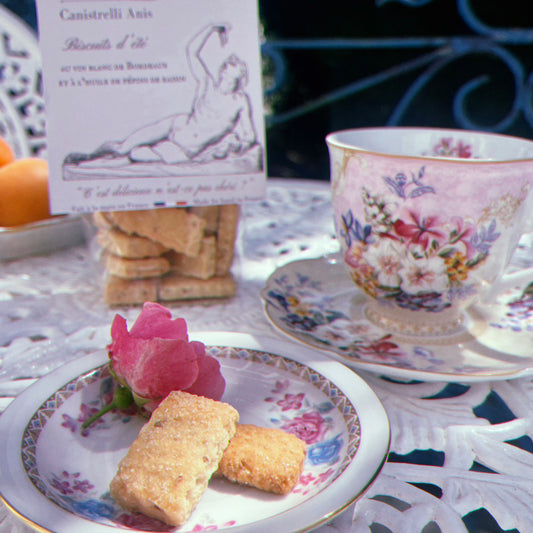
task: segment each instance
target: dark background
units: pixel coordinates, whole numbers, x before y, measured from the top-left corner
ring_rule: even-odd
[[[329,132],[344,128],[392,125],[451,127],[486,130],[533,138],[531,73],[533,69],[533,16],[523,0],[470,0],[465,2],[481,26],[474,28],[460,8],[461,1],[445,0],[259,0],[260,13],[266,46],[273,46],[279,52],[284,73],[281,85],[271,92],[276,76],[281,72],[263,47],[268,169],[269,176],[329,179],[329,166],[324,137]],[[2,4],[24,19],[32,28],[37,29],[34,0],[0,0]],[[434,69],[423,88],[407,102],[402,113],[394,113],[407,92],[428,69]],[[461,110],[455,109],[461,88],[473,80],[483,80],[482,84],[465,99]],[[411,66],[439,50],[448,63],[437,68],[438,56],[419,66]],[[327,99],[342,89],[345,93],[336,98]],[[356,47],[350,48],[348,41],[356,42]]]
[[[351,127],[394,125],[452,127],[487,130],[533,138],[533,123],[526,119],[531,103],[531,88],[528,84],[528,77],[533,69],[533,16],[530,9],[524,14],[524,2],[512,1],[470,0],[471,9],[483,24],[502,29],[481,34],[468,26],[461,16],[456,3],[450,0],[433,0],[425,2],[380,2],[372,0],[341,1],[337,0],[268,0],[261,3],[262,20],[267,38],[271,43],[279,39],[368,39],[368,47],[352,49],[286,50],[287,78],[284,87],[273,99],[274,111],[280,113],[350,84],[368,82],[367,87],[307,114],[278,125],[272,124],[268,130],[269,172],[273,175],[291,175],[327,179],[328,172],[327,155],[323,139],[328,132]],[[446,46],[451,47],[449,63],[436,71],[416,97],[412,99],[402,115],[394,120],[394,110],[413,83],[435,63],[407,70],[407,64]],[[485,82],[464,101],[463,120],[454,111],[454,103],[460,88],[473,79],[481,79]],[[522,65],[523,77],[518,83],[509,66],[498,54],[502,50],[514,61]],[[385,39],[392,38],[401,41],[413,37],[421,40],[420,47],[386,46]],[[514,32],[529,26],[529,30],[516,45],[510,41]],[[449,44],[434,46],[430,41],[437,38]],[[519,108],[512,115],[513,105]]]

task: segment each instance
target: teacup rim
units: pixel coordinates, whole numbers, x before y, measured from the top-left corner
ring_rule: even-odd
[[[530,162],[533,161],[533,157],[501,159],[466,158],[432,155],[411,155],[375,150],[353,145],[339,140],[338,136],[351,132],[368,132],[391,131],[432,132],[430,133],[440,132],[452,134],[476,135],[480,135],[484,137],[503,138],[524,143],[533,145],[533,139],[529,139],[513,135],[478,130],[438,127],[414,126],[375,126],[372,127],[347,128],[330,132],[326,135],[325,140],[328,145],[331,146],[354,152],[372,154],[391,158],[414,159],[442,161],[453,163],[468,164],[504,164]]]

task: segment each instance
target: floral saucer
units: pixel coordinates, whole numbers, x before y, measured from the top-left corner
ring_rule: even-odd
[[[212,479],[195,510],[179,531],[227,530],[250,533],[268,531],[289,532],[314,528],[349,506],[368,488],[381,469],[389,448],[390,430],[386,414],[380,402],[362,379],[345,367],[303,346],[272,338],[259,338],[237,333],[198,333],[190,337],[205,343],[208,353],[219,360],[227,384],[223,399],[237,408],[241,422],[282,429],[297,435],[307,443],[307,455],[302,476],[292,492],[284,496],[274,495],[219,479]],[[132,514],[119,507],[109,494],[108,487],[118,465],[143,423],[143,419],[135,414],[112,411],[86,429],[81,429],[81,423],[108,402],[113,389],[106,353],[102,351],[81,358],[59,368],[30,387],[14,400],[0,418],[0,492],[6,505],[26,522],[40,531],[101,533],[127,529],[131,531],[171,531],[169,526],[140,514]]]
[[[499,295],[493,303],[471,307],[464,318],[464,330],[458,334],[433,337],[407,337],[387,331],[368,319],[365,313],[365,297],[350,279],[339,254],[292,262],[277,269],[269,278],[261,294],[266,315],[273,325],[288,336],[312,347],[317,348],[353,368],[362,369],[391,377],[411,380],[469,382],[485,380],[500,380],[533,375],[533,295],[514,289]]]

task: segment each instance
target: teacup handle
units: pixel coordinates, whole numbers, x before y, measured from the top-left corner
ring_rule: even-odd
[[[529,283],[533,283],[533,266],[519,271],[505,274],[498,280],[494,282],[490,288],[485,294],[483,299],[487,302],[491,302],[500,294],[515,287],[519,286],[523,289],[525,289]]]

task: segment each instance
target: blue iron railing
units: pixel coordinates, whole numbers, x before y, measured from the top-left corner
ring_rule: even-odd
[[[446,3],[446,9],[456,11],[455,16],[464,30],[463,34],[445,34],[446,28],[438,27],[443,35],[434,35],[429,32],[435,26],[435,21],[427,21],[428,35],[406,36],[402,35],[367,37],[296,38],[271,36],[267,33],[261,51],[269,70],[265,77],[265,99],[273,98],[282,93],[287,83],[299,83],[292,79],[291,53],[293,62],[295,53],[324,55],[342,54],[345,61],[357,62],[360,57],[371,53],[394,52],[398,60],[370,73],[359,72],[339,86],[331,86],[323,93],[289,105],[273,105],[266,115],[268,137],[274,140],[280,131],[285,133],[287,150],[296,152],[290,141],[304,123],[308,129],[313,123],[312,117],[317,117],[317,134],[321,139],[327,128],[334,129],[372,125],[426,125],[490,131],[533,137],[533,20],[533,16],[521,10],[515,12],[516,20],[531,27],[499,27],[483,20],[479,10],[484,5],[474,0],[458,0]],[[358,98],[369,99],[365,95],[386,85],[394,85],[395,80],[403,80],[398,85],[398,92],[387,90],[387,115],[380,114],[378,123],[368,118],[359,120],[357,112]],[[392,3],[403,6],[403,17],[438,0],[375,0],[373,6],[353,0],[351,16],[357,17],[358,4],[367,11],[372,8],[377,11]],[[427,98],[431,85],[451,71],[455,77],[462,68],[462,80],[449,87],[447,92],[439,85],[441,100],[437,95],[429,106]],[[306,173],[318,168],[319,178],[327,178],[327,163],[322,150],[320,163],[302,167]],[[501,1],[484,0],[510,19],[509,10],[513,6]],[[300,161],[313,157],[316,163],[316,142],[308,154],[301,153]],[[325,113],[336,113],[335,121],[319,119]],[[412,111],[425,106],[428,111],[421,117]],[[291,165],[287,173],[298,171],[298,165]],[[309,2],[309,9],[317,9],[317,2]],[[477,66],[470,70],[468,60]],[[403,28],[399,24],[396,31],[401,32]],[[274,161],[276,154],[269,154]],[[449,116],[442,119],[447,110]]]
[[[268,117],[267,121],[269,125],[279,124],[326,106],[333,105],[339,100],[370,88],[384,81],[425,67],[424,73],[420,74],[401,98],[387,122],[388,126],[400,123],[407,108],[414,103],[416,97],[438,71],[462,57],[471,54],[490,54],[502,61],[514,78],[515,92],[511,108],[507,115],[489,128],[468,118],[465,101],[480,86],[488,82],[489,76],[480,76],[468,81],[456,95],[453,113],[458,125],[463,128],[486,129],[493,131],[502,131],[509,127],[520,113],[533,129],[532,99],[533,87],[533,72],[528,73],[518,57],[505,47],[518,46],[533,46],[533,27],[524,29],[491,27],[479,19],[468,0],[457,0],[457,9],[464,22],[476,35],[472,36],[428,37],[406,37],[371,39],[278,39],[266,40],[262,45],[262,54],[272,60],[273,70],[272,84],[265,86],[265,95],[273,95],[284,86],[287,69],[283,52],[292,49],[313,51],[324,50],[336,51],[340,50],[423,49],[434,48],[432,52],[422,54],[416,58],[389,68],[379,73],[355,81],[298,107]],[[426,4],[434,0],[376,0],[377,7],[394,1],[413,6]]]

